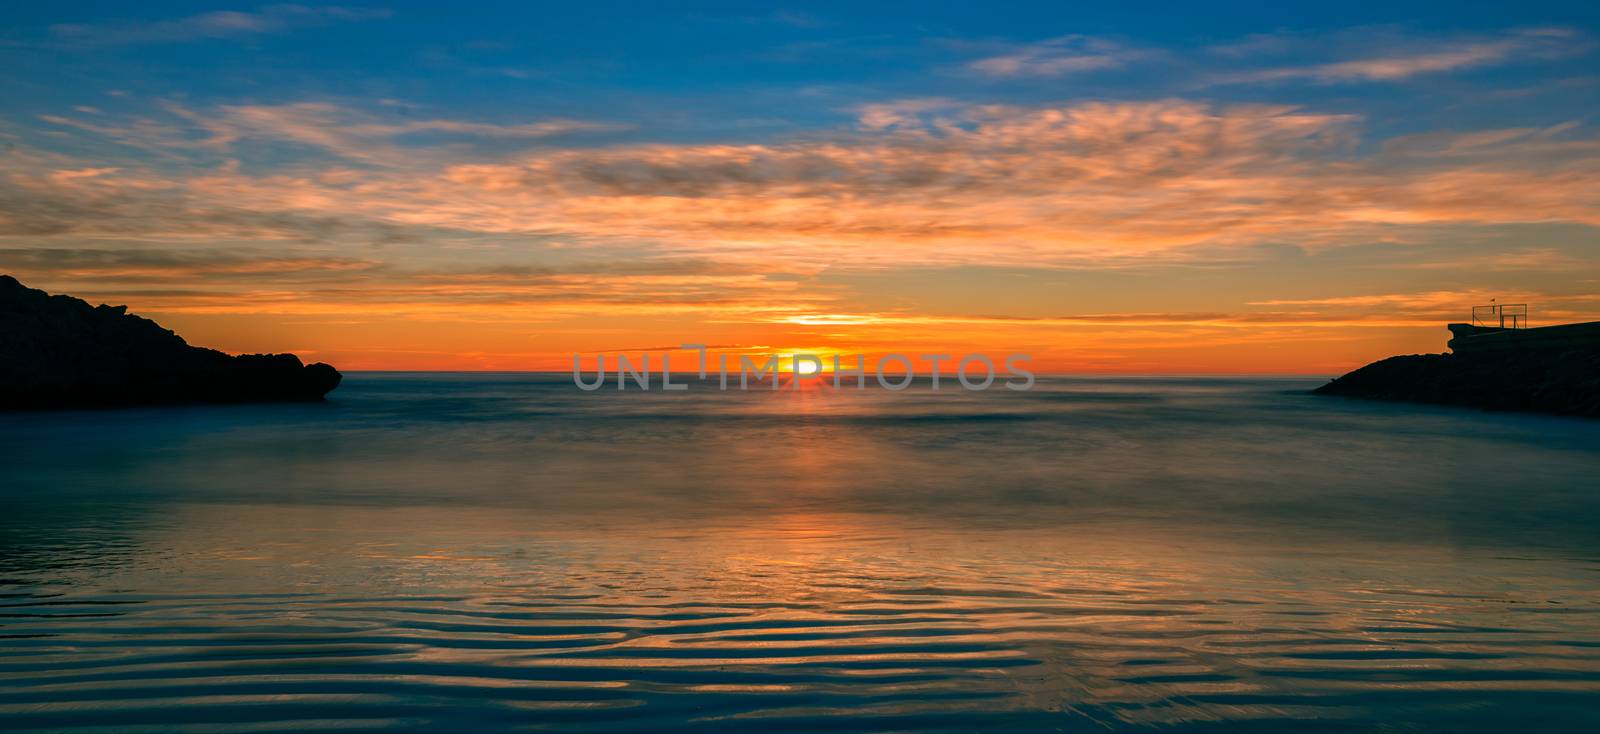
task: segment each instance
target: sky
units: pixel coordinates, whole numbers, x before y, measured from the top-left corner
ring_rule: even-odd
[[[1046,373],[1338,373],[1391,354],[1444,351],[1445,326],[1488,302],[1528,302],[1533,325],[1600,319],[1600,7],[1590,3],[1036,3],[681,3],[254,5],[150,3],[11,3],[0,9],[0,269],[37,288],[130,307],[200,344],[233,352],[289,351],[345,369],[570,370],[573,357],[701,343],[733,353],[1026,354]]]

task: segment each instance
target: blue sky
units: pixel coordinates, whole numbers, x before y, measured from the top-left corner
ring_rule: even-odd
[[[45,113],[84,104],[116,109],[113,89],[141,98],[271,102],[335,99],[370,105],[385,99],[438,115],[486,120],[521,120],[530,114],[607,119],[638,125],[640,137],[680,139],[770,136],[850,120],[855,106],[895,98],[936,96],[1010,103],[1077,98],[1151,99],[1171,96],[1313,105],[1346,111],[1380,113],[1383,126],[1398,132],[1441,125],[1532,124],[1593,114],[1596,91],[1577,82],[1592,75],[1595,56],[1558,47],[1514,49],[1501,58],[1377,84],[1355,79],[1291,77],[1269,83],[1230,80],[1251,72],[1367,58],[1448,52],[1477,43],[1492,44],[1519,29],[1560,28],[1589,33],[1598,13],[1589,3],[1357,3],[1317,4],[917,3],[911,8],[849,3],[763,8],[744,3],[657,4],[653,3],[475,3],[468,12],[437,2],[327,8],[157,3],[13,4],[4,9],[4,93],[9,111]],[[986,74],[971,65],[1010,54],[1032,55],[1036,70]],[[1048,61],[1101,55],[1105,66],[1051,72]],[[1487,92],[1548,86],[1510,105]],[[230,12],[249,17],[232,24],[210,14]]]

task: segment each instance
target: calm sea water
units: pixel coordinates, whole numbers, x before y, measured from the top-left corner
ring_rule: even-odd
[[[565,375],[353,374],[326,404],[0,415],[0,728],[146,731],[569,728],[582,731],[693,730],[1427,731],[1600,730],[1600,423],[1316,398],[1303,393],[1316,381],[1257,379],[1057,379],[1027,393],[942,391],[579,393]]]

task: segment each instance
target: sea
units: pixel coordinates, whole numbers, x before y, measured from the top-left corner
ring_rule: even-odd
[[[568,373],[354,373],[323,403],[0,414],[0,729],[11,731],[672,731],[1429,732],[1600,731],[1600,421],[1313,397],[1319,379],[1240,377],[1048,377],[1028,391],[910,388],[727,390],[699,383],[682,392],[577,389]]]

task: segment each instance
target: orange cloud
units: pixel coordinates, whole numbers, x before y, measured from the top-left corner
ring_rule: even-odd
[[[604,125],[547,121],[503,125],[443,120],[396,121],[323,103],[170,110],[176,120],[50,120],[58,127],[140,152],[89,161],[32,149],[16,151],[0,186],[0,265],[37,285],[135,305],[238,348],[265,349],[242,338],[271,339],[269,316],[315,322],[319,339],[296,341],[326,354],[348,343],[358,366],[403,366],[417,339],[477,338],[478,365],[562,367],[558,354],[677,339],[796,348],[841,345],[872,349],[937,342],[1035,350],[1059,367],[1170,364],[1190,369],[1266,359],[1258,350],[1225,357],[1201,349],[1295,343],[1274,365],[1353,363],[1383,329],[1433,341],[1428,326],[1491,292],[1459,286],[1413,294],[1214,298],[1211,302],[1059,315],[943,305],[938,294],[898,293],[902,305],[828,278],[941,266],[1101,270],[1214,263],[1254,246],[1287,243],[1312,252],[1379,240],[1400,242],[1431,227],[1551,223],[1600,226],[1600,140],[1578,125],[1418,135],[1363,148],[1359,118],[1282,106],[1221,106],[1183,100],[1026,107],[924,99],[868,105],[851,126],[766,143],[545,146],[502,153],[411,139],[435,134],[476,138],[556,137]],[[259,139],[286,142],[328,153],[265,169],[232,160]],[[1523,250],[1522,264],[1594,262],[1570,247]],[[1588,312],[1555,289],[1519,291],[1553,304],[1549,316]],[[348,322],[389,336],[379,343],[341,329]],[[1389,267],[1462,267],[1404,260]],[[1163,288],[1194,288],[1169,278]],[[1004,283],[985,292],[1004,298]]]
[[[68,216],[24,215],[10,228],[100,235],[171,227],[162,233],[278,238],[367,229],[373,239],[436,231],[568,237],[569,243],[624,242],[644,250],[776,260],[811,266],[836,262],[910,263],[995,262],[1047,263],[1086,254],[1153,253],[1206,244],[1242,244],[1287,236],[1308,246],[1346,241],[1380,225],[1452,222],[1600,221],[1600,207],[1585,193],[1600,186],[1600,142],[1572,128],[1486,132],[1428,141],[1401,141],[1371,156],[1352,156],[1357,119],[1280,107],[1219,107],[1174,100],[1148,103],[1090,103],[1067,107],[941,106],[927,101],[869,107],[855,130],[781,143],[738,145],[637,145],[547,150],[484,162],[443,162],[370,144],[373,127],[343,125],[341,113],[325,105],[222,111],[209,145],[225,145],[257,130],[383,165],[366,169],[331,166],[301,172],[248,176],[228,167],[179,178],[128,169],[68,182],[52,175],[13,174],[12,189]],[[450,129],[447,123],[423,122],[375,130]],[[155,203],[172,215],[138,221]]]

